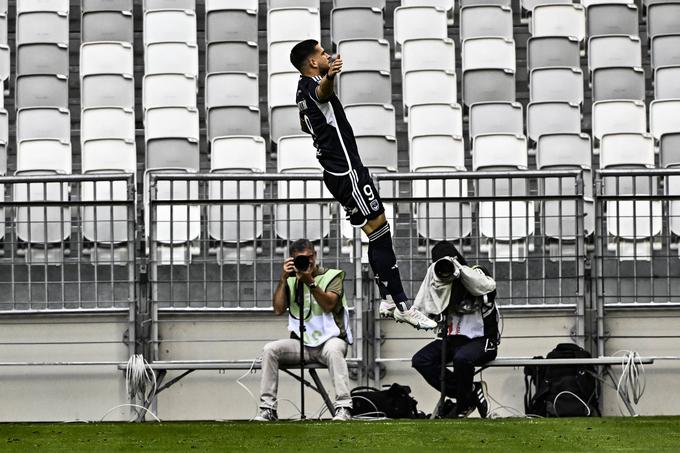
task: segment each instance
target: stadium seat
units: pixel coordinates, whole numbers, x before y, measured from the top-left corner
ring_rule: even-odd
[[[133,16],[130,10],[116,10],[112,11],[97,11],[83,12],[81,19],[81,42],[112,41],[119,41],[132,43],[134,40],[134,35]]]
[[[296,102],[296,92],[300,75],[298,72],[285,72],[270,75],[268,84],[270,136],[271,142],[278,143],[280,136],[291,135],[296,135],[301,133],[299,112]]]
[[[659,160],[661,168],[680,167],[680,132],[665,133],[660,137],[659,144]]]
[[[144,0],[143,7],[144,5],[144,11],[156,10],[161,9],[181,9],[194,11],[196,8],[196,0]]]
[[[320,9],[320,4],[321,0],[267,0],[267,8],[268,10],[276,8],[286,8],[299,7]]]
[[[278,237],[285,240],[294,240],[303,237],[313,241],[317,241],[327,236],[330,231],[330,212],[327,203],[288,204],[283,202],[276,205],[274,212],[275,221],[274,228]],[[309,173],[315,175],[321,175],[321,168],[317,159],[312,137],[307,135],[298,135],[281,137],[278,144],[277,172],[281,174],[292,173]],[[278,199],[283,200],[318,198],[328,198],[332,200],[322,181],[281,181],[277,182]]]
[[[655,70],[654,83],[654,99],[680,99],[680,65],[675,66],[670,66],[660,67]]]
[[[69,75],[69,50],[67,44],[57,43],[30,43],[17,46],[16,71],[17,75],[46,74],[58,74]]]
[[[56,172],[60,174],[70,174],[72,167],[71,147],[70,143],[61,141],[54,139],[34,139],[21,141],[17,145],[17,171],[38,170],[48,170]]]
[[[659,141],[660,143],[659,148],[660,166],[663,168],[680,168],[680,132],[674,133],[667,133],[661,136]],[[677,242],[677,236],[680,236],[680,200],[676,199],[669,201],[668,213],[670,230],[676,237]],[[676,175],[672,175],[667,177],[664,184],[665,190],[665,194],[677,197],[680,196],[680,177]]]
[[[486,134],[510,134],[520,136],[524,134],[524,119],[522,105],[517,102],[483,102],[472,104],[469,109],[469,137],[472,142],[476,136]]]
[[[143,105],[144,109],[159,107],[166,107],[179,106],[197,108],[197,81],[191,76],[183,74],[152,74],[144,77],[143,82]],[[206,85],[206,106],[208,101],[207,83]]]
[[[532,36],[558,36],[575,37],[580,43],[586,38],[585,21],[585,10],[582,5],[569,3],[567,4],[543,4],[536,6],[533,10],[531,18],[530,29]]]
[[[624,36],[601,36],[591,37],[588,41],[588,65],[591,72],[599,68],[612,67],[642,67],[642,54],[640,38],[636,36],[622,35]]]
[[[650,103],[649,110],[649,129],[654,139],[659,140],[663,134],[680,132],[680,99],[671,99],[667,100],[655,100]]]
[[[580,68],[569,68],[550,67],[546,68],[538,68],[531,71],[530,76],[530,102],[549,101],[563,101],[580,105],[583,103],[584,95],[584,87],[583,74]]]
[[[69,44],[69,30],[68,13],[64,12],[29,12],[17,14],[16,25],[16,45],[31,43],[56,43]]]
[[[208,207],[208,232],[211,238],[221,243],[217,260],[221,262],[227,261],[232,262],[237,260],[246,263],[251,263],[254,259],[256,249],[251,243],[261,237],[263,232],[263,213],[261,205],[237,205],[229,204],[223,205],[215,203]],[[264,140],[257,136],[236,136],[232,137],[219,137],[211,143],[211,174],[251,174],[266,173],[266,145]],[[264,199],[265,182],[245,181],[209,181],[208,198],[212,200],[237,199]]]
[[[651,39],[651,62],[652,68],[658,68],[666,66],[680,65],[680,33],[676,34],[670,35],[658,35]]]
[[[94,74],[82,77],[81,82],[81,108],[104,107],[116,107],[133,109],[135,105],[135,97],[134,80],[132,76],[128,74]]]
[[[9,44],[8,43],[8,22],[7,15],[6,13],[2,13],[1,15],[0,13],[0,44],[5,45]]]
[[[472,230],[472,220],[470,202],[416,202],[414,208],[414,216],[416,220],[416,228],[419,235],[424,238],[437,241],[442,240],[454,240],[468,237]],[[414,137],[411,144],[410,170],[415,173],[424,172],[447,172],[464,171],[464,144],[461,137],[429,135],[425,136]],[[456,179],[434,180],[413,180],[412,196],[426,198],[445,197],[451,199],[457,199],[468,196],[468,181],[464,179]]]
[[[467,6],[460,9],[460,38],[461,42],[469,38],[490,37],[499,37],[507,39],[513,39],[513,23],[512,10],[510,7],[497,5],[478,5],[474,6]]]
[[[462,96],[463,104],[469,106],[476,103],[485,102],[514,102],[516,98],[515,91],[515,72],[510,69],[474,69],[463,72],[462,91]]]
[[[81,0],[81,11],[84,13],[94,11],[133,11],[133,0]]]
[[[646,108],[644,103],[640,101],[622,100],[615,100],[613,101],[605,101],[595,102],[592,107],[592,134],[595,139],[600,140],[604,134],[623,133],[638,133],[642,134],[646,132],[647,128]]]
[[[488,253],[490,261],[524,261],[531,246],[530,236],[534,233],[534,207],[532,201],[481,201],[479,205],[478,215],[480,238],[483,242],[479,248]],[[472,153],[473,171],[496,171],[523,170],[527,168],[527,147],[525,137],[506,134],[488,134],[475,137]],[[525,179],[482,179],[477,181],[476,194],[483,197],[507,196],[511,195],[519,197],[527,195],[527,184]]]
[[[395,114],[395,110],[393,106],[388,104],[352,104],[344,106],[346,116],[352,127],[355,136],[369,136],[373,135],[382,136],[396,136]]]
[[[298,70],[290,63],[290,53],[292,49],[299,41],[279,41],[271,44],[268,49],[267,56],[267,71],[269,75],[277,73],[293,72]],[[259,73],[259,68],[252,73]],[[343,63],[343,70],[345,69],[345,65]]]
[[[409,39],[429,38],[440,39],[447,39],[447,14],[445,10],[440,8],[415,6],[411,7],[399,6],[394,11],[394,32],[395,58],[401,58],[401,47],[404,42]]]
[[[456,65],[455,42],[451,39],[425,38],[423,39],[408,39],[402,43],[402,76],[406,71],[417,70],[432,70],[455,71]]]
[[[656,35],[671,34],[676,34],[680,33],[680,2],[675,1],[667,3],[658,3],[650,4],[647,8],[647,31],[648,39],[653,39]]]
[[[71,139],[71,120],[69,110],[61,108],[37,107],[32,108],[26,108],[18,110],[16,122],[16,135],[17,143],[26,140],[49,139],[59,140],[60,142],[69,143]]]
[[[386,5],[386,0],[333,0],[333,8],[344,7],[353,7],[362,6],[379,8],[384,10]]]
[[[195,172],[199,170],[199,114],[196,109],[181,107],[162,107],[146,109],[145,116],[146,169],[167,168],[182,168]]]
[[[463,72],[473,69],[509,69],[514,71],[516,67],[515,46],[514,40],[502,38],[471,38],[462,42],[462,68]]]
[[[571,67],[580,68],[580,49],[579,42],[575,37],[553,36],[542,36],[540,37],[530,37],[527,42],[527,66],[529,71],[536,68],[551,67]]]
[[[376,39],[380,40],[384,38],[383,27],[383,19],[382,10],[378,8],[362,7],[351,7],[347,8],[334,8],[331,12],[331,39],[332,43],[336,44],[343,40],[350,39]]]
[[[605,100],[645,100],[645,78],[644,69],[637,67],[607,67],[594,70],[592,74],[592,101],[595,102]]]
[[[206,73],[231,71],[257,73],[259,72],[259,49],[256,43],[252,42],[234,41],[227,41],[223,42],[212,42],[207,44],[206,53]]]
[[[70,8],[70,4],[69,0],[20,0],[16,2],[16,10],[17,14],[29,12],[60,12],[69,13]]]
[[[147,10],[144,15],[144,45],[163,42],[184,42],[188,44],[197,44],[197,29],[196,16],[194,12],[190,10]]]
[[[249,42],[258,43],[258,25],[257,20],[258,16],[257,1],[248,0],[244,2],[220,1],[211,1],[206,1],[205,33],[206,43],[233,41]],[[254,3],[254,5],[247,5],[244,3]]]
[[[437,103],[431,103],[429,104],[418,104],[411,107],[409,113],[408,133],[409,141],[418,136],[435,135],[445,135],[463,137],[462,118],[462,110],[461,106],[457,104]]]
[[[81,77],[93,74],[134,74],[134,62],[133,49],[131,43],[121,42],[95,42],[81,44],[80,55],[80,73]]]
[[[318,9],[310,8],[281,8],[269,10],[267,14],[267,41],[269,46],[272,42],[283,41],[301,41],[307,39],[314,39],[320,42],[320,15]]]
[[[380,169],[384,171],[390,171],[395,172],[398,166],[397,155],[397,144],[396,140],[393,136],[375,135],[356,136],[357,147],[360,151],[362,162],[368,169]]]
[[[259,102],[259,91],[258,76],[255,74],[234,72],[208,73],[205,80],[205,105],[207,110],[213,107],[230,106],[257,106]]]
[[[112,170],[130,173],[135,173],[137,168],[135,142],[131,140],[108,138],[87,140],[82,143],[81,165],[83,172],[90,171]]]
[[[626,35],[639,36],[639,29],[638,8],[631,2],[624,3],[610,2],[603,3],[593,3],[587,6],[586,11],[587,32],[589,37],[605,35]]]
[[[528,12],[533,12],[533,9],[537,6],[545,4],[557,4],[572,3],[568,0],[520,0],[520,4],[522,9]]]
[[[29,107],[51,107],[68,108],[68,80],[67,76],[59,74],[44,74],[40,75],[18,75],[16,79],[16,98],[15,105],[17,109]]]
[[[351,39],[339,41],[337,48],[337,53],[342,55],[343,63],[343,71],[368,70],[384,71],[389,72],[391,69],[391,63],[389,42],[383,39],[379,40],[367,39]],[[285,55],[290,68],[290,62],[288,58],[289,52],[281,56],[282,59]]]
[[[130,141],[135,141],[135,118],[133,109],[115,108],[108,107],[104,108],[86,108],[81,111],[81,143],[91,140],[100,139],[120,139]]]
[[[11,52],[9,46],[4,44],[0,44],[0,83],[4,84],[9,78],[11,74]]]
[[[254,106],[225,106],[223,107],[213,107],[208,112],[208,139],[212,140],[218,137],[234,135],[255,135],[259,136],[261,132],[260,111],[258,107]]]
[[[404,115],[407,116],[411,106],[422,104],[429,104],[439,102],[449,104],[458,104],[457,91],[456,74],[452,71],[430,70],[417,70],[405,72],[403,80],[403,91]]]
[[[472,6],[479,5],[489,5],[487,4],[505,6],[511,7],[511,0],[460,0],[459,3],[460,7]]]
[[[379,71],[344,71],[337,76],[336,88],[340,101],[345,105],[359,103],[378,103],[389,104],[392,102],[391,79],[389,72]]]
[[[188,74],[198,78],[198,49],[196,45],[190,45],[183,42],[165,42],[151,44],[146,47],[144,55],[145,59],[145,74],[174,73]]]
[[[527,107],[527,134],[528,138],[536,142],[541,135],[556,133],[581,133],[581,110],[578,104],[566,102],[551,102],[530,102]]]

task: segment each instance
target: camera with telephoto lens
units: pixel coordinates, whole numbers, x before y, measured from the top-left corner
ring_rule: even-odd
[[[310,257],[306,255],[299,255],[294,258],[294,265],[295,269],[299,272],[303,272],[307,271],[310,265]]]
[[[436,276],[441,280],[450,280],[458,277],[459,272],[453,262],[458,260],[454,257],[445,256],[441,258],[434,263],[434,271]]]

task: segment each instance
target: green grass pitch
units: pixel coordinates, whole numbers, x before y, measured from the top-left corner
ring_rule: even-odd
[[[629,418],[551,419],[440,420],[358,421],[343,423],[327,421],[292,421],[260,424],[252,422],[173,422],[136,424],[132,423],[22,423],[0,424],[0,452],[223,452],[266,451],[317,452],[351,451],[390,452],[473,451],[496,452],[631,452],[635,451],[680,452],[680,417],[651,417]]]

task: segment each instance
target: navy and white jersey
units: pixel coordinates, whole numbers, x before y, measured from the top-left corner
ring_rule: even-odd
[[[313,78],[302,75],[299,80],[296,96],[296,100],[299,110],[301,124],[305,124],[314,139],[314,145],[317,150],[317,158],[326,172],[338,176],[346,175],[354,169],[363,167],[358,151],[353,131],[346,117],[343,107],[335,93],[332,94],[328,100],[320,101],[317,96],[316,89],[322,77],[318,76]]]

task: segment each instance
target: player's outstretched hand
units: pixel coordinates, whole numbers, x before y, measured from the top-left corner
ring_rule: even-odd
[[[328,73],[332,78],[336,75],[341,72],[343,62],[341,56],[338,54],[336,58],[332,61],[331,65],[328,71]]]

